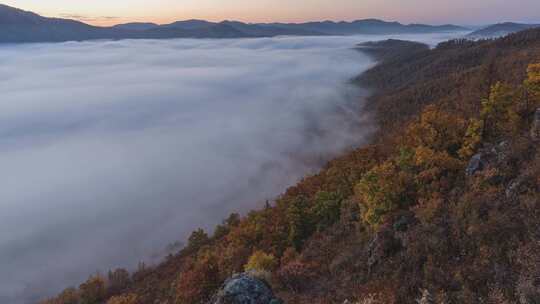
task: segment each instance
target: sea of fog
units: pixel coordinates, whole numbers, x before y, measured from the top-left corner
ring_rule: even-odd
[[[374,64],[373,60],[352,48],[359,42],[390,38],[373,36],[345,37],[291,37],[225,40],[138,40],[81,42],[0,46],[0,251],[0,303],[12,304],[27,303],[71,285],[77,285],[91,274],[117,267],[133,268],[140,260],[151,261],[165,254],[167,243],[184,240],[193,229],[200,227],[210,230],[229,213],[255,208],[279,194],[306,174],[314,172],[328,159],[365,142],[374,127],[362,108],[367,92],[349,83],[350,79]],[[434,44],[453,35],[413,35],[400,37]]]

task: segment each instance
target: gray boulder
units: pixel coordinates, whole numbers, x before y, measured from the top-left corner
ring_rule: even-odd
[[[490,166],[501,168],[507,165],[510,158],[511,152],[511,144],[507,141],[503,141],[495,145],[487,145],[471,158],[466,169],[466,174],[470,176],[474,175]]]
[[[216,304],[279,304],[283,303],[279,299],[275,298],[270,286],[265,282],[255,277],[249,273],[241,273],[233,276],[226,281],[215,296],[211,303]]]
[[[469,177],[473,175],[477,172],[482,170],[484,166],[483,155],[482,153],[478,153],[473,156],[470,160],[468,165],[466,169],[466,173]]]

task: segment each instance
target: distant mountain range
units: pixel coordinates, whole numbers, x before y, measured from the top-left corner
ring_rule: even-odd
[[[180,38],[232,38],[271,37],[285,35],[333,35],[431,33],[462,31],[468,30],[460,26],[450,25],[434,26],[422,24],[414,24],[406,25],[396,22],[390,22],[374,19],[359,20],[351,22],[336,22],[330,21],[302,23],[263,23],[257,24],[234,21],[225,21],[217,23],[201,20],[185,20],[163,25],[152,23],[133,23],[121,24],[110,27],[97,27],[76,20],[44,17],[37,14],[0,4],[0,43],[45,42],[79,41],[97,39],[157,39]]]
[[[505,23],[501,23],[488,26],[480,29],[469,34],[468,33],[468,37],[475,38],[495,38],[505,36],[509,34],[537,27],[540,27],[540,24],[526,24],[507,22]]]

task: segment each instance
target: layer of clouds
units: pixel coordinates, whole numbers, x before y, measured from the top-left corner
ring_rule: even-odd
[[[132,267],[140,260],[147,259],[170,242],[183,239],[196,227],[211,228],[230,212],[253,208],[274,197],[303,176],[317,169],[325,160],[364,142],[373,128],[361,110],[365,92],[347,81],[373,64],[371,59],[351,48],[359,42],[375,39],[368,37],[287,37],[267,39],[221,40],[118,41],[0,46],[0,169],[0,279],[0,303],[28,303],[33,297],[58,292],[63,286],[78,284],[90,274],[116,267]],[[414,39],[435,42],[443,37],[413,35]]]
[[[97,16],[87,15],[68,13],[62,13],[58,15],[62,18],[73,19],[86,22],[92,22],[111,21],[121,19],[120,17],[114,16]]]

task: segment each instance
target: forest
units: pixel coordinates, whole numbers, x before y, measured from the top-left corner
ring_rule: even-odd
[[[379,60],[379,64],[354,80],[374,91],[366,109],[373,112],[378,128],[370,143],[331,161],[317,174],[306,177],[261,210],[250,211],[244,217],[233,213],[212,231],[197,230],[192,233],[185,248],[154,267],[141,264],[133,274],[121,268],[92,276],[80,286],[67,288],[56,297],[45,300],[40,304],[143,304],[150,303],[185,304],[208,303],[225,280],[235,273],[250,271],[266,281],[284,302],[293,304],[342,303],[540,303],[540,37],[540,29],[532,29],[494,40],[454,40],[442,43],[433,49],[418,44],[393,40],[358,46]]]

